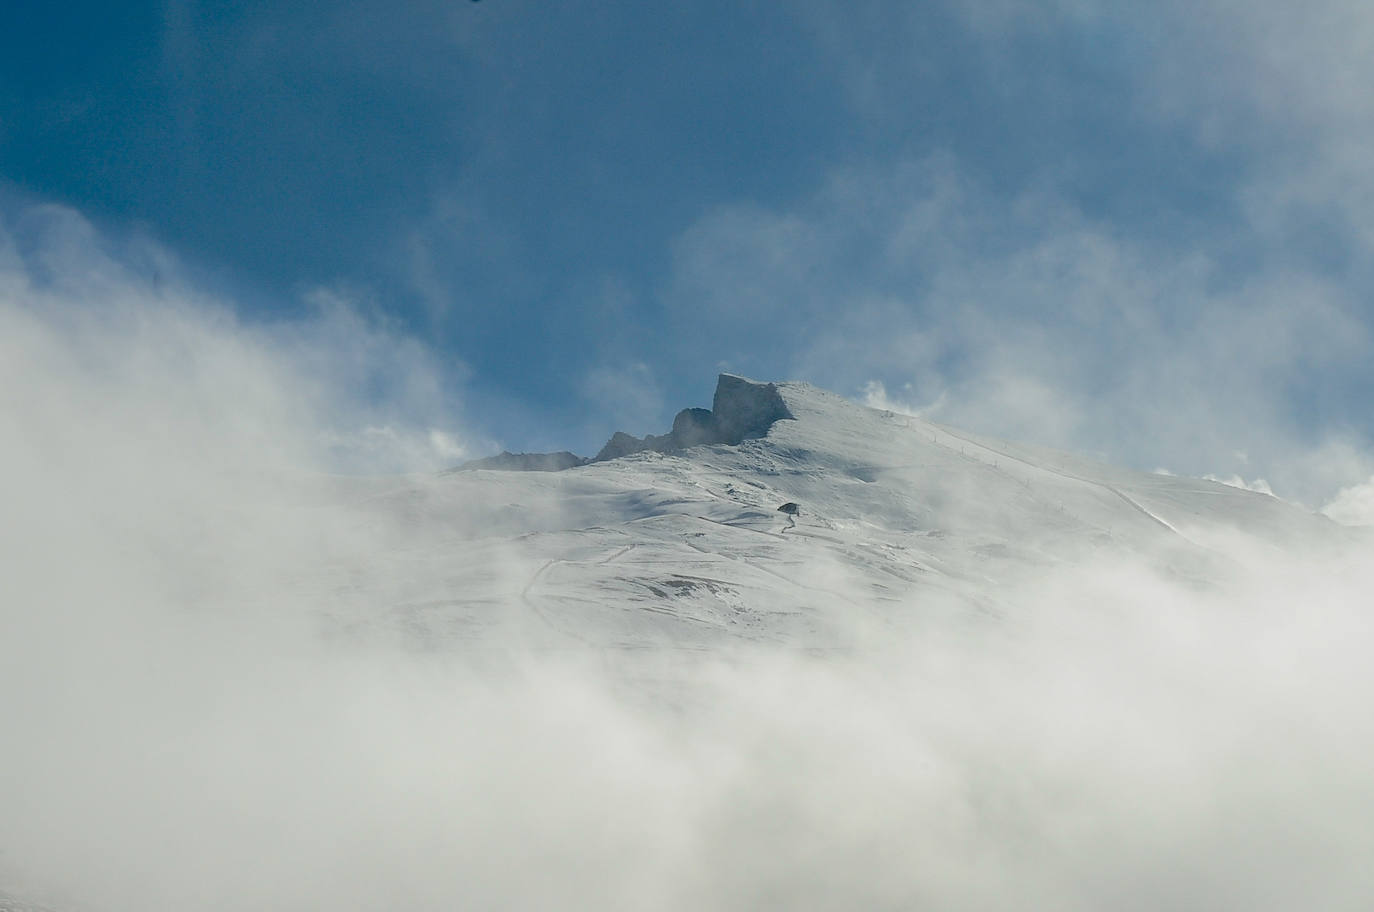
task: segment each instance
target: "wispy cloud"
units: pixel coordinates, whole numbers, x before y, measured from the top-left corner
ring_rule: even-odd
[[[941,401],[940,418],[1014,437],[1098,452],[1137,467],[1165,463],[1193,473],[1241,469],[1232,458],[1242,449],[1284,494],[1318,503],[1343,481],[1339,476],[1314,475],[1316,450],[1342,446],[1342,434],[1364,449],[1368,431],[1348,422],[1348,409],[1369,380],[1369,327],[1358,296],[1344,280],[1288,266],[1255,265],[1241,273],[1221,265],[1222,251],[1142,239],[1090,218],[1063,197],[1043,191],[1001,201],[942,156],[896,168],[845,172],[793,210],[721,212],[702,221],[680,241],[672,300],[682,322],[702,325],[710,338],[767,338],[771,344],[751,354],[756,371],[771,375],[797,374],[855,393],[871,380],[912,390],[921,401]],[[1332,394],[1311,400],[1315,369]]]
[[[171,439],[173,430],[196,429],[198,457],[210,465],[275,464],[274,449],[285,448],[339,471],[393,471],[434,468],[469,447],[452,427],[461,411],[462,363],[440,365],[434,354],[362,302],[325,289],[308,294],[304,318],[244,322],[231,302],[195,287],[169,253],[142,240],[118,241],[100,235],[76,213],[56,206],[14,212],[10,231],[0,238],[0,281],[8,326],[7,391],[27,424],[62,434],[77,426],[132,439],[140,434]],[[82,412],[82,416],[51,411],[23,390],[65,389],[55,404]]]
[[[658,697],[601,651],[527,652],[518,636],[477,653],[415,653],[386,634],[388,592],[460,599],[470,583],[453,563],[466,540],[491,534],[472,504],[445,499],[442,480],[412,478],[396,500],[374,497],[400,481],[332,481],[340,444],[368,465],[415,455],[406,439],[446,459],[467,438],[433,438],[439,389],[424,348],[327,295],[307,322],[265,327],[242,324],[218,300],[169,279],[153,286],[72,212],[41,212],[47,233],[7,235],[0,275],[0,469],[5,596],[0,605],[0,729],[5,732],[5,781],[0,787],[0,877],[80,909],[192,908],[213,900],[221,909],[429,906],[744,909],[768,905],[1090,909],[1207,903],[1226,908],[1359,907],[1374,885],[1353,860],[1368,855],[1369,662],[1368,560],[1337,553],[1235,555],[1248,572],[1206,588],[1128,562],[1096,561],[1027,573],[999,622],[946,614],[936,597],[899,606],[910,627],[881,626],[852,657],[806,658],[783,647],[704,658],[663,674]],[[527,569],[514,554],[480,570],[506,582],[509,600],[485,603],[495,623],[518,612]],[[842,568],[812,567],[838,599],[864,600]],[[386,459],[368,453],[349,435],[380,439]],[[511,506],[500,487],[485,492],[495,510]],[[321,624],[349,607],[355,627]]]
[[[1369,480],[1341,489],[1331,501],[1321,509],[1324,514],[1339,522],[1351,525],[1374,525],[1374,477]]]

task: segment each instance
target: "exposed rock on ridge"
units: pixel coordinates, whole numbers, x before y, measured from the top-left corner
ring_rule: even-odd
[[[736,445],[746,439],[765,436],[776,420],[794,418],[775,384],[757,382],[733,374],[719,374],[711,410],[687,407],[678,413],[668,434],[637,438],[618,430],[590,461],[567,452],[544,454],[516,454],[508,453],[466,463],[458,469],[495,469],[537,471],[554,471],[625,456],[644,451],[673,452],[700,445]]]
[[[793,418],[775,384],[755,382],[732,374],[720,374],[711,409],[687,408],[678,413],[669,434],[637,438],[617,431],[592,461],[597,462],[643,451],[672,452],[693,446],[717,444],[736,445],[745,439],[765,436],[776,420]]]
[[[718,378],[711,414],[722,439],[718,442],[734,445],[745,439],[765,436],[775,421],[794,418],[774,383],[759,383],[736,375],[721,374]]]

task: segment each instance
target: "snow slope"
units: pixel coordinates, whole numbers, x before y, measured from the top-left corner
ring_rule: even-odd
[[[997,441],[894,412],[874,410],[802,383],[762,384],[722,374],[722,388],[770,397],[774,388],[791,417],[768,420],[738,443],[671,448],[670,436],[644,438],[659,448],[552,472],[474,470],[402,481],[357,483],[353,496],[374,520],[406,528],[408,546],[340,579],[331,622],[347,630],[389,628],[421,646],[474,646],[513,637],[525,646],[699,650],[733,642],[783,643],[810,649],[844,649],[863,630],[920,622],[929,613],[999,614],[1026,573],[1084,561],[1139,560],[1177,578],[1205,586],[1235,569],[1237,558],[1333,544],[1350,533],[1325,518],[1266,495],[1211,482],[1111,468],[1063,453]],[[777,509],[786,502],[800,505],[795,517]],[[717,421],[731,419],[717,394]]]

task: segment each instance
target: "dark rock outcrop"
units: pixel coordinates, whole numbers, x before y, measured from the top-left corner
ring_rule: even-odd
[[[745,439],[765,436],[775,421],[794,417],[787,408],[775,384],[754,382],[731,374],[720,374],[711,409],[687,408],[678,413],[669,434],[637,438],[617,431],[592,461],[597,462],[645,451],[672,452],[700,445],[737,445]]]
[[[680,411],[674,420],[672,430],[668,436],[680,447],[687,447],[721,442],[721,435],[714,415],[711,410],[699,408],[688,408]]]
[[[724,443],[737,444],[745,439],[765,436],[775,421],[793,418],[774,383],[758,383],[732,374],[720,374],[714,396],[712,413]]]
[[[645,450],[650,447],[646,445],[648,441],[654,441],[659,438],[650,437],[641,439],[617,430],[597,454],[589,461],[598,462],[621,457]]]
[[[702,445],[736,445],[746,439],[765,436],[775,421],[793,418],[775,384],[755,382],[732,374],[720,374],[711,409],[687,408],[678,413],[668,434],[637,438],[620,431],[615,432],[594,458],[589,460],[568,452],[537,454],[503,452],[499,455],[466,463],[454,470],[493,469],[527,471],[556,471],[647,451],[668,453]]]

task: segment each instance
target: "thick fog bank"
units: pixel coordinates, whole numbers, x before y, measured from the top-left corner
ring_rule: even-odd
[[[911,631],[860,630],[861,651],[815,658],[780,645],[661,662],[641,691],[615,650],[530,650],[517,629],[485,655],[411,650],[383,633],[340,636],[321,619],[353,594],[352,575],[415,544],[404,516],[378,516],[358,487],[328,480],[343,441],[371,452],[380,436],[408,449],[457,446],[451,429],[436,444],[423,406],[381,435],[346,423],[356,404],[301,364],[339,364],[349,352],[395,383],[400,404],[429,401],[431,382],[407,374],[408,344],[339,311],[284,334],[247,329],[207,303],[142,297],[136,283],[107,275],[90,290],[41,287],[25,267],[6,266],[0,291],[0,550],[5,591],[0,603],[0,887],[71,909],[736,908],[1366,909],[1374,893],[1371,777],[1371,568],[1364,549],[1289,558],[1234,554],[1246,572],[1209,588],[1179,583],[1123,562],[1055,569],[1002,596],[1014,610],[996,619],[914,608]]]

